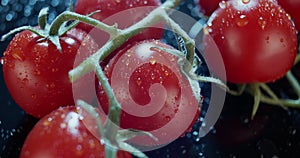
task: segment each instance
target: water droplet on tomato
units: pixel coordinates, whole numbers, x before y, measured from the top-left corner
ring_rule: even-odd
[[[37,97],[37,95],[36,94],[32,94],[31,97],[34,101]]]
[[[284,41],[284,39],[282,38],[280,38],[280,42],[283,43]]]
[[[26,85],[30,82],[29,81],[28,78],[24,78],[22,81],[23,84]]]
[[[148,1],[145,0],[144,3],[145,5],[148,4]]]
[[[171,119],[171,117],[170,116],[166,116],[165,119],[168,123]]]
[[[266,22],[263,18],[264,17],[260,17],[258,20],[258,23],[260,27],[264,30],[264,28],[265,28],[267,23]]]
[[[241,1],[245,4],[247,4],[251,1],[249,0],[243,0]]]
[[[4,63],[4,57],[1,57],[0,60],[0,64],[3,65]]]
[[[149,62],[152,66],[153,65],[156,64],[156,60],[152,58],[151,58]]]
[[[34,75],[38,75],[37,76],[41,74],[41,72],[37,69],[35,70],[34,71]]]
[[[249,22],[249,21],[246,15],[240,15],[238,19],[237,20],[237,26],[242,27],[246,26]]]
[[[116,3],[120,3],[122,1],[120,0],[115,0]]]
[[[225,1],[221,1],[219,4],[219,7],[223,9],[224,9],[228,6],[227,5]]]

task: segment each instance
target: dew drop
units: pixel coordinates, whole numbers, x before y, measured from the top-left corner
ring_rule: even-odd
[[[280,38],[280,42],[283,43],[284,41],[284,39],[282,38]]]
[[[36,94],[32,94],[31,97],[34,101],[37,97],[37,95]]]
[[[0,58],[0,64],[3,65],[4,63],[4,57]]]
[[[152,65],[156,64],[156,60],[152,58],[151,58],[149,62],[150,62],[151,66]]]
[[[26,85],[30,82],[29,81],[28,78],[24,78],[22,81],[23,84]]]
[[[166,116],[165,119],[168,123],[171,119],[171,117],[170,116]]]
[[[146,0],[142,3],[146,4],[144,5],[148,4],[148,1]]]
[[[227,6],[225,1],[221,1],[219,4],[219,6],[220,8],[225,9],[226,7]]]
[[[246,26],[249,22],[249,21],[246,15],[240,15],[240,16],[237,20],[237,26],[242,27]]]
[[[264,30],[264,29],[266,26],[266,22],[261,16],[258,20],[258,23],[260,27]]]

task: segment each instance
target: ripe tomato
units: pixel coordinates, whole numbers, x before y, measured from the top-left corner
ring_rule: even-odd
[[[205,32],[205,41],[206,39],[205,49],[210,47],[212,43],[209,43],[209,38],[211,37],[218,47],[223,58],[227,75],[228,82],[239,83],[245,83],[266,82],[275,81],[281,77],[292,67],[297,51],[297,41],[296,30],[291,20],[284,10],[274,1],[264,0],[231,0],[221,2],[220,7],[209,20]],[[208,62],[213,63],[214,56],[213,52],[205,52]]]
[[[101,11],[97,13],[91,17],[110,25],[118,24],[118,28],[123,29],[128,27],[134,24],[145,17],[151,11],[161,4],[160,0],[88,0],[90,1],[84,0],[78,0],[75,7],[75,12],[85,15],[89,14],[97,10]],[[163,32],[162,28],[163,24],[158,24],[153,26],[153,28],[148,28],[138,35],[132,38],[130,41],[137,41],[154,38],[155,39],[161,39]],[[109,39],[108,35],[104,32],[99,30],[94,30],[90,32],[93,27],[85,24],[79,24],[78,27],[90,33],[100,46]]]
[[[164,144],[169,143],[177,138],[187,131],[198,117],[199,111],[198,103],[193,93],[189,82],[181,72],[177,62],[178,58],[175,56],[165,52],[152,49],[152,47],[159,47],[175,49],[157,40],[146,40],[127,47],[116,54],[105,68],[105,72],[108,78],[112,88],[116,96],[122,107],[121,120],[120,126],[125,129],[129,128],[151,132],[155,136],[158,138],[159,142],[150,139],[139,139],[138,141],[143,145]],[[99,83],[97,92],[99,103],[104,112],[107,113],[109,104],[106,96],[100,84]]]
[[[295,23],[297,30],[300,31],[300,16],[299,12],[300,8],[300,1],[298,0],[278,0],[278,2],[291,16]]]
[[[198,0],[198,3],[200,7],[200,12],[204,13],[206,16],[210,16],[219,6],[219,3],[223,0]]]
[[[75,57],[77,57],[78,62],[94,52],[95,52],[97,47],[95,43],[84,31],[77,29],[72,29],[60,38],[60,42],[62,47],[62,52],[59,52],[55,45],[48,40],[38,41],[43,38],[29,31],[23,31],[15,36],[8,46],[4,54],[4,61],[3,68],[5,81],[11,95],[18,105],[29,114],[39,118],[49,113],[60,106],[74,104],[73,98],[72,87],[68,77],[68,73],[73,67],[75,61]],[[84,94],[92,87],[86,87],[83,85],[75,85],[75,87],[81,88],[82,93],[82,98],[88,98],[88,96]]]
[[[35,126],[29,134],[26,139],[21,152],[20,158],[38,158],[42,157],[53,158],[61,157],[66,158],[105,158],[104,146],[100,142],[97,138],[92,135],[86,128],[82,121],[84,118],[79,114],[77,109],[73,106],[71,107],[66,107],[60,108],[54,111],[41,119]],[[132,158],[131,154],[124,152],[118,151],[118,158]]]

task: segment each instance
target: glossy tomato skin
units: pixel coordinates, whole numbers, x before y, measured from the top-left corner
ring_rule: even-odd
[[[200,12],[204,13],[204,15],[209,16],[219,7],[219,3],[223,0],[198,0],[198,3],[200,7]]]
[[[97,13],[91,17],[110,25],[118,24],[118,28],[123,29],[128,27],[136,23],[148,14],[158,6],[162,4],[160,0],[88,0],[90,1],[84,0],[78,0],[75,7],[75,12],[85,15],[89,14],[97,10],[101,11]],[[153,28],[148,28],[138,35],[134,36],[129,42],[131,42],[154,38],[155,39],[160,39],[163,35],[163,23],[158,24],[153,26]],[[98,30],[94,30],[91,32],[92,28],[94,28],[90,26],[82,23],[78,25],[78,28],[82,29],[91,34],[97,41],[99,45],[103,45],[109,38],[108,34],[102,31]]]
[[[5,82],[11,95],[15,101],[24,111],[33,116],[39,118],[64,105],[73,105],[74,103],[72,89],[72,85],[69,80],[68,73],[74,66],[76,56],[80,56],[82,59],[93,53],[97,48],[95,43],[84,31],[77,29],[73,29],[61,37],[60,40],[62,48],[62,52],[59,52],[55,45],[48,40],[38,41],[42,38],[29,31],[24,31],[16,35],[9,44],[4,54],[4,60],[3,69]],[[89,87],[79,86],[83,92],[88,91]],[[82,52],[79,52],[79,47]]]
[[[208,38],[212,38],[216,44],[223,58],[227,75],[227,81],[235,83],[244,83],[267,82],[275,81],[280,78],[292,67],[297,51],[297,41],[296,30],[293,23],[290,18],[286,13],[275,1],[263,0],[232,0],[225,2],[221,2],[219,9],[215,11],[209,20],[205,32],[205,37],[206,43],[204,49],[211,47],[212,43]],[[213,62],[214,54],[210,54],[210,52],[205,52],[208,62]]]
[[[70,106],[66,107],[62,107],[56,110],[42,118],[35,126],[29,134],[26,139],[21,152],[20,158],[38,158],[42,157],[49,158],[56,158],[60,157],[67,158],[88,158],[92,157],[97,158],[105,158],[105,151],[104,147],[97,138],[88,131],[82,121],[84,118],[79,114],[78,109],[74,106]],[[132,158],[131,154],[124,152],[118,151],[118,158]]]
[[[131,128],[150,132],[161,141],[168,141],[177,138],[190,129],[198,117],[199,111],[198,103],[193,93],[190,85],[187,79],[180,71],[177,62],[178,58],[175,56],[165,52],[151,49],[151,47],[159,47],[175,49],[157,40],[148,40],[136,43],[118,52],[116,56],[112,58],[108,65],[104,69],[114,92],[123,109],[121,115],[121,128]],[[99,104],[106,114],[108,111],[108,100],[101,85],[97,82],[97,93]]]
[[[300,1],[298,0],[278,0],[278,2],[286,11],[286,12],[290,14],[295,23],[297,30],[300,31],[300,16],[299,12],[300,8]]]

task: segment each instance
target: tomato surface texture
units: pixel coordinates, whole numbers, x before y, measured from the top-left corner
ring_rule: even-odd
[[[78,0],[75,7],[75,12],[86,15],[98,10],[99,12],[91,16],[91,17],[101,21],[107,24],[112,25],[117,24],[118,28],[122,29],[127,28],[141,20],[148,14],[158,6],[162,4],[160,0],[88,0],[90,1],[84,0]],[[129,42],[137,41],[154,38],[159,40],[162,36],[163,32],[163,24],[160,23],[151,27],[153,28],[148,28],[138,35],[132,38]],[[97,29],[92,31],[93,27],[82,23],[78,25],[78,27],[90,33],[98,43],[99,45],[103,45],[109,38],[108,34],[104,32]]]
[[[203,50],[208,57],[209,62],[213,62],[214,54],[208,54],[214,52],[205,52],[205,49],[211,47],[212,43],[209,38],[213,39],[219,49],[224,61],[227,77],[227,81],[236,83],[272,82],[284,76],[287,71],[292,67],[297,51],[297,41],[296,30],[290,16],[278,5],[276,1],[264,0],[233,0],[229,1],[222,1],[219,9],[216,10],[210,18],[205,29],[205,35],[206,43]]]
[[[62,47],[62,52],[60,52],[52,42],[48,40],[41,40],[41,37],[29,31],[24,31],[16,35],[9,44],[4,54],[4,63],[3,67],[5,82],[12,97],[19,106],[29,114],[39,118],[64,105],[74,105],[72,89],[72,85],[69,80],[68,73],[73,67],[77,55],[78,64],[80,62],[79,58],[83,59],[95,52],[97,47],[95,43],[84,31],[77,29],[72,29],[60,38],[60,42]],[[85,94],[85,91],[89,91],[88,87],[75,85],[81,87],[82,94]],[[84,95],[82,98],[86,98]]]
[[[291,16],[295,23],[296,27],[299,32],[300,29],[300,16],[299,12],[300,8],[300,1],[298,0],[278,0],[278,2]]]
[[[105,158],[105,151],[104,147],[97,138],[88,131],[85,126],[82,120],[84,119],[79,113],[77,108],[74,106],[70,107],[63,107],[56,110],[42,118],[35,126],[29,134],[26,139],[21,152],[20,158],[39,158],[43,157],[48,158],[56,158],[60,157],[67,158]],[[118,151],[117,158],[132,158],[131,154],[124,152]]]
[[[174,49],[170,46],[156,40],[146,40],[130,46],[122,50],[113,58],[105,68],[105,72],[118,101],[119,101],[122,107],[121,120],[121,128],[131,128],[150,132],[159,139],[160,143],[166,143],[174,140],[190,129],[195,120],[198,118],[199,110],[198,103],[188,80],[181,72],[177,62],[178,58],[175,56],[163,51],[156,50],[152,47],[160,47]],[[104,112],[108,113],[108,99],[99,83],[97,92],[99,103]],[[145,140],[145,144],[149,143],[146,138]]]

